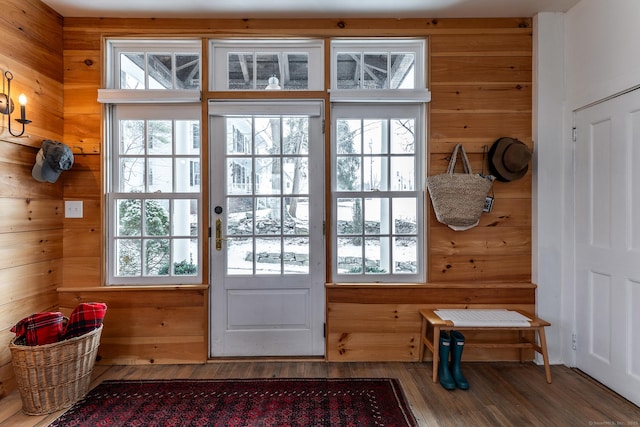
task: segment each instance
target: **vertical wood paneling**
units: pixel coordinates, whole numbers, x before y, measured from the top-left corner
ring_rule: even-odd
[[[36,182],[30,174],[42,138],[61,140],[63,127],[62,114],[63,81],[62,56],[62,18],[38,0],[4,0],[0,20],[0,71],[10,70],[14,76],[12,83],[12,97],[15,104],[19,94],[24,93],[28,97],[27,118],[34,121],[26,127],[25,136],[18,138],[10,136],[6,130],[6,116],[1,116],[0,125],[0,209],[2,216],[0,223],[0,396],[16,388],[7,344],[14,335],[8,330],[19,320],[35,312],[57,310],[58,303],[56,288],[62,285],[62,254],[63,216],[62,212],[63,178],[56,184]]]

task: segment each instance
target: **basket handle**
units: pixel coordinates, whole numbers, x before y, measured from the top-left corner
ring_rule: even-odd
[[[453,151],[447,170],[447,174],[453,174],[455,169],[455,165],[457,160],[458,151],[460,150],[463,163],[465,173],[469,174],[473,174],[471,166],[463,146],[460,144],[456,144]]]

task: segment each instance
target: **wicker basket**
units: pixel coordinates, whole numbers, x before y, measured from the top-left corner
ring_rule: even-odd
[[[8,344],[12,354],[12,363],[23,405],[24,412],[29,415],[39,415],[51,413],[71,406],[88,392],[92,372],[95,362],[103,325],[95,330],[81,336],[50,344],[37,346],[29,346],[16,343],[16,337]]]

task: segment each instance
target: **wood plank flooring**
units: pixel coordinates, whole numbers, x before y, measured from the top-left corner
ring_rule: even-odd
[[[578,371],[560,365],[552,366],[553,384],[546,384],[543,367],[530,363],[496,363],[470,362],[463,365],[463,372],[470,384],[469,391],[448,391],[431,381],[431,363],[392,363],[329,363],[322,361],[251,361],[215,362],[199,365],[96,366],[93,373],[92,387],[107,379],[135,379],[284,378],[298,377],[307,378],[393,377],[399,379],[416,418],[422,426],[594,426],[613,425],[640,426],[640,408]],[[22,413],[19,394],[15,392],[0,401],[0,426],[46,426],[63,412],[42,416],[28,416]]]

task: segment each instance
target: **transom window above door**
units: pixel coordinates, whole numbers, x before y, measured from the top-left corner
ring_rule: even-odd
[[[210,56],[212,60],[210,82],[210,90],[215,91],[248,91],[271,90],[322,90],[324,81],[323,76],[323,42],[319,40],[225,40],[210,40]]]

